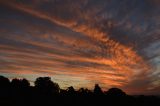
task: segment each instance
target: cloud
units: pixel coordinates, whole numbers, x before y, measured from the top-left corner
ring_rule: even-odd
[[[154,53],[158,54],[160,52],[151,52],[159,48],[156,45],[150,46],[154,42],[159,42],[159,32],[158,15],[156,15],[159,10],[158,8],[145,1],[138,1],[136,0],[131,2],[128,0],[121,1],[115,0],[112,1],[108,0],[103,0],[99,1],[95,0],[69,1],[71,0],[60,1],[54,0],[53,1],[47,0],[43,0],[39,1],[35,0],[26,2],[26,1],[13,1],[12,2],[6,1],[1,1],[3,5],[3,10],[7,12],[0,15],[3,15],[1,23],[2,27],[0,31],[1,34],[0,45],[1,68],[1,72],[5,73],[30,74],[35,73],[40,74],[47,74],[57,76],[69,76],[68,79],[73,78],[77,79],[89,85],[85,85],[90,87],[95,83],[100,83],[105,88],[117,86],[126,89],[130,92],[134,89],[149,89],[150,84],[154,83],[152,75],[150,76],[154,71],[154,66],[150,57],[158,58],[154,54]],[[59,79],[64,81],[66,79]],[[157,77],[157,75],[153,77]]]

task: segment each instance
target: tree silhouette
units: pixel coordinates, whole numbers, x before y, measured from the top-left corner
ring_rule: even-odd
[[[67,91],[70,92],[75,92],[75,90],[73,86],[71,86],[67,88]]]
[[[92,91],[89,90],[85,88],[80,88],[79,90],[75,90],[73,86],[68,87],[66,90],[62,89],[60,90],[58,83],[52,82],[50,77],[41,77],[37,78],[35,82],[35,86],[30,86],[30,83],[25,79],[14,79],[10,82],[8,78],[1,76],[0,77],[0,106],[22,106],[20,105],[29,106],[35,105],[44,106],[64,106],[71,105],[69,106],[77,105],[86,106],[84,105],[100,106],[105,104],[109,106],[116,106],[120,105],[125,106],[125,105],[130,106],[160,106],[160,98],[155,96],[131,96],[126,94],[125,92],[118,88],[112,88],[105,92],[103,92],[98,84],[95,84],[94,90]]]
[[[29,81],[26,79],[22,79],[21,82],[21,86],[24,88],[28,88],[30,85]]]
[[[10,82],[8,78],[1,76],[0,77],[0,97],[3,96],[1,97],[9,95],[10,91]]]
[[[84,89],[85,88],[80,88],[78,91],[78,93],[83,95],[87,95],[91,94],[91,91],[86,88]]]
[[[35,88],[36,88],[42,92],[48,94],[58,94],[60,90],[60,88],[58,84],[54,82],[52,82],[50,77],[40,77],[36,79],[35,84]]]
[[[20,79],[14,78],[16,79],[12,79],[11,84],[12,87],[17,89],[21,89],[28,88],[30,85],[29,81],[25,79]]]
[[[21,87],[21,83],[20,79],[14,78],[16,79],[12,79],[11,84],[12,88],[20,89],[19,88]]]
[[[116,88],[112,88],[110,89],[105,93],[109,96],[126,96],[126,93],[121,90],[122,89]]]
[[[67,88],[68,95],[69,94],[71,95],[75,94],[75,90],[73,86],[71,86]]]
[[[28,95],[30,94],[30,89],[29,91],[30,87],[30,84],[28,80],[24,79],[20,79],[14,78],[13,80],[12,78],[11,85],[11,93],[14,97],[15,96],[20,99],[20,98],[24,98]]]
[[[3,76],[0,76],[0,89],[5,89],[9,87],[10,86],[10,82],[9,79]]]
[[[80,88],[78,91],[78,93],[82,94],[86,93],[85,89],[84,88]]]
[[[94,94],[98,95],[102,95],[103,93],[103,92],[98,84],[95,84],[94,90]]]

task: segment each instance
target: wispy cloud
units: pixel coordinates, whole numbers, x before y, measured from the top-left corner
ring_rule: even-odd
[[[132,89],[141,89],[150,92],[150,86],[156,87],[158,86],[153,83],[159,83],[159,79],[158,74],[154,75],[151,74],[160,69],[155,70],[155,67],[160,64],[157,62],[159,51],[154,52],[154,50],[159,49],[159,28],[158,11],[160,10],[154,2],[144,0],[140,1],[136,0],[131,2],[128,0],[121,1],[115,0],[111,1],[107,0],[96,1],[92,0],[73,1],[69,0],[61,1],[54,0],[56,1],[45,0],[39,1],[35,0],[31,1],[12,1],[12,2],[6,1],[1,1],[2,9],[6,13],[2,12],[0,36],[0,55],[1,59],[0,61],[1,65],[0,72],[3,73],[32,74],[45,74],[52,75],[56,77],[60,77],[58,81],[66,81],[60,76],[68,76],[65,80],[71,81],[73,77],[79,81],[82,81],[86,87],[90,87],[95,83],[100,83],[105,88],[116,86],[125,89],[129,92],[132,92]],[[77,84],[73,81],[75,86],[81,86]],[[155,62],[151,61],[153,56]],[[63,87],[67,84],[61,83]],[[152,80],[156,78],[156,80]]]

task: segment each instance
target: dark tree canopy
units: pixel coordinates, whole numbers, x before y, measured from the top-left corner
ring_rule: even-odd
[[[67,88],[67,91],[70,92],[75,92],[75,90],[73,86],[71,86]]]
[[[9,79],[3,76],[0,76],[0,89],[9,87],[10,83]]]
[[[28,80],[24,79],[20,79],[14,78],[16,79],[12,79],[11,84],[12,87],[15,88],[26,88],[30,86],[30,84]]]
[[[89,89],[85,88],[80,88],[78,91],[79,94],[84,95],[90,95],[91,93],[91,91]]]
[[[98,84],[95,84],[94,93],[98,95],[99,95],[103,94],[103,92],[101,88]]]
[[[25,88],[30,86],[30,84],[28,80],[26,79],[22,79],[21,82],[22,86]]]
[[[66,89],[68,97],[69,96],[75,96],[76,95],[76,91],[73,86],[71,86]]]
[[[141,106],[160,106],[160,98],[152,96],[136,96],[136,97],[128,95],[125,92],[118,88],[112,88],[105,92],[102,91],[101,87],[97,84],[95,84],[95,86],[93,90],[89,90],[86,88],[81,88],[77,90],[72,86],[71,86],[66,89],[60,89],[59,85],[56,83],[52,81],[50,77],[41,77],[37,78],[35,82],[35,86],[31,86],[28,80],[24,79],[19,79],[15,78],[10,82],[8,78],[1,76],[0,77],[0,106],[35,106],[64,106],[92,106]]]
[[[41,91],[51,93],[59,93],[60,89],[59,85],[57,83],[53,82],[52,82],[50,77],[40,77],[36,79],[35,83],[35,87]]]
[[[107,95],[112,96],[125,96],[127,94],[120,89],[118,88],[112,88],[110,89],[106,92]]]

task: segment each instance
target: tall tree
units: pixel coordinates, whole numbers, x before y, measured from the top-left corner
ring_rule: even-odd
[[[99,95],[103,94],[103,92],[99,85],[97,84],[95,84],[94,90],[94,94]]]

